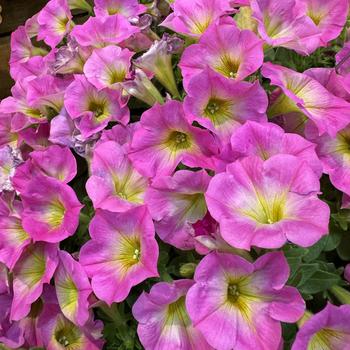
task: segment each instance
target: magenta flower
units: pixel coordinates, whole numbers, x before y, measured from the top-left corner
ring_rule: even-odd
[[[194,249],[193,229],[191,224],[193,224],[204,217],[207,211],[204,195],[207,189],[211,177],[203,170],[196,172],[185,170],[176,171],[173,176],[163,176],[155,179],[146,194],[146,203],[152,216],[155,221],[155,228],[157,233],[162,240],[181,249]]]
[[[287,68],[269,63],[265,63],[262,68],[262,75],[271,80],[271,84],[279,87],[283,91],[273,103],[269,110],[268,114],[271,118],[275,116],[292,112],[300,112],[313,121],[317,126],[320,135],[326,132],[333,136],[350,122],[350,104],[344,100],[335,96],[327,90],[317,81],[305,74],[299,73]]]
[[[340,74],[346,76],[349,72],[350,74],[350,42],[346,42],[342,48],[336,55],[336,63],[338,67],[337,70]]]
[[[233,23],[228,24],[217,24],[210,26],[200,39],[198,44],[192,45],[186,48],[183,54],[179,65],[181,69],[183,77],[183,82],[186,92],[193,76],[200,73],[207,67],[209,67],[218,73],[226,77],[241,80],[258,70],[263,62],[263,56],[262,41],[252,32],[248,30],[240,31]]]
[[[74,260],[70,254],[64,251],[59,251],[59,264],[54,276],[57,297],[61,309],[66,318],[78,326],[84,326],[88,320],[90,315],[88,298],[92,291],[88,278],[82,266],[78,262]]]
[[[268,159],[275,155],[282,154],[287,154],[295,156],[299,159],[306,162],[320,178],[322,172],[322,166],[315,151],[316,145],[308,141],[299,135],[291,133],[285,133],[284,130],[277,125],[272,123],[259,124],[259,123],[248,121],[233,133],[231,139],[232,154],[235,160],[249,156],[257,156],[264,160]]]
[[[326,46],[328,42],[338,37],[342,30],[346,22],[348,12],[349,8],[349,0],[330,0],[326,1],[318,0],[297,0],[306,7],[306,13],[308,17],[310,17],[321,33],[321,37],[320,38],[324,46]]]
[[[306,350],[311,349],[334,350],[346,350],[350,341],[350,332],[349,328],[350,316],[350,305],[343,305],[338,307],[328,303],[324,309],[312,317],[304,323],[297,334],[296,339],[292,347],[292,350]]]
[[[316,131],[310,128],[307,131],[307,137],[317,144],[316,151],[320,160],[322,163],[324,173],[328,174],[332,183],[335,187],[350,196],[350,153],[349,149],[350,141],[350,128],[349,126],[341,130],[333,137],[326,135],[318,136]]]
[[[196,38],[200,37],[212,23],[216,22],[220,17],[230,13],[235,12],[227,0],[196,0],[189,2],[185,0],[176,0],[172,6],[174,11],[160,24],[178,33],[188,36]]]
[[[118,121],[124,124],[128,123],[129,119],[129,111],[122,99],[120,92],[115,90],[105,89],[100,91],[91,84],[88,81],[83,75],[76,75],[74,81],[68,87],[65,94],[65,107],[72,119],[77,119],[77,125],[82,134],[82,136],[86,138],[100,131],[106,127],[109,121]]]
[[[294,323],[303,315],[305,304],[297,289],[285,285],[289,275],[289,268],[286,260],[281,252],[267,253],[252,264],[237,255],[221,253],[211,253],[202,259],[196,269],[194,279],[196,283],[189,290],[186,299],[186,305],[189,315],[194,327],[201,332],[208,343],[216,349],[224,350],[239,349],[261,349],[278,350],[281,339],[281,328],[280,321]]]
[[[119,14],[127,18],[132,18],[144,13],[146,9],[147,9],[145,5],[139,4],[138,0],[94,0],[95,5],[94,10],[97,16],[101,16]]]
[[[350,282],[350,264],[347,264],[345,268],[344,275],[345,279],[349,282]]]
[[[318,177],[307,164],[290,155],[276,155],[265,161],[258,157],[248,157],[228,165],[225,173],[218,174],[211,180],[206,196],[207,205],[211,214],[220,224],[221,233],[224,239],[234,247],[249,250],[251,246],[255,246],[267,248],[277,248],[283,246],[287,240],[304,247],[311,246],[328,232],[329,210],[328,205],[317,198],[320,186]]]
[[[95,86],[99,90],[107,87],[110,88],[118,88],[125,79],[130,77],[129,71],[131,63],[131,57],[135,54],[127,49],[122,49],[119,47],[111,45],[104,48],[94,50],[91,56],[86,62],[84,66],[84,73],[89,82]]]
[[[320,32],[315,23],[306,14],[305,7],[301,3],[294,0],[279,1],[269,0],[251,0],[252,15],[258,22],[258,31],[262,39],[269,45],[275,47],[280,46],[292,49],[302,55],[306,55],[310,54],[320,46]]]
[[[157,175],[170,175],[175,169],[178,164],[182,161],[186,166],[213,168],[213,161],[211,157],[216,154],[217,150],[214,139],[207,131],[191,126],[186,119],[181,102],[176,101],[169,101],[163,105],[157,104],[142,114],[139,128],[134,133],[129,156],[137,170],[142,174],[149,177]]]
[[[4,191],[13,191],[13,177],[15,173],[16,169],[22,162],[22,158],[21,153],[19,149],[15,149],[8,145],[0,148],[0,193]]]
[[[135,207],[143,204],[145,192],[148,186],[149,180],[137,172],[132,165],[125,152],[115,141],[108,141],[100,144],[94,149],[91,165],[91,175],[86,184],[86,188],[89,196],[92,200],[94,207],[107,210],[114,212],[123,212]]]
[[[57,245],[40,242],[26,248],[17,262],[13,269],[13,288],[14,294],[11,309],[11,320],[19,320],[26,316],[29,313],[32,303],[36,301],[42,294],[44,284],[49,283],[56,269],[58,262],[57,249]]]
[[[178,280],[171,283],[160,282],[154,285],[151,289],[150,293],[142,293],[133,306],[133,315],[139,323],[137,331],[142,344],[146,350],[160,350],[164,349],[173,350],[193,350],[197,349],[206,350],[214,350],[204,339],[203,335],[193,326],[187,312],[185,304],[185,297],[188,290],[194,283],[190,280]]]
[[[45,176],[40,176],[39,174],[29,181],[25,189],[21,194],[24,211],[23,209],[22,220],[24,230],[29,234],[34,241],[58,242],[74,234],[79,224],[79,214],[82,206],[72,188],[58,180]]]
[[[77,41],[79,45],[84,46],[103,47],[110,44],[118,44],[125,40],[135,33],[141,31],[137,26],[132,26],[124,16],[117,14],[112,16],[90,17],[83,25],[76,25],[71,32],[71,36]]]
[[[46,44],[53,48],[56,47],[70,30],[73,25],[72,19],[72,15],[68,5],[67,0],[50,0],[38,15],[37,20],[39,24],[38,40],[44,40]]]
[[[158,250],[153,223],[145,206],[141,206],[130,210],[124,213],[114,213],[107,211],[97,210],[95,216],[92,220],[89,229],[92,240],[88,242],[81,248],[80,255],[80,261],[88,275],[92,280],[92,288],[97,297],[110,305],[114,302],[122,302],[128,295],[131,288],[145,280],[146,278],[158,276],[157,268]]]
[[[242,82],[225,78],[209,69],[205,69],[203,72],[193,77],[190,82],[187,89],[187,95],[184,102],[184,108],[190,122],[195,121],[218,135],[225,143],[229,142],[230,137],[233,131],[247,120],[254,120],[259,122],[266,121],[266,111],[268,103],[267,95],[260,85],[258,81],[253,84],[246,82]]]
[[[77,326],[70,321],[61,313],[58,305],[54,303],[44,303],[44,307],[39,317],[37,327],[37,331],[45,349],[52,350],[60,350],[62,349],[73,350],[77,349],[82,350],[102,350],[104,341],[101,339],[101,336],[103,325],[101,321],[94,321],[91,319],[82,327]]]

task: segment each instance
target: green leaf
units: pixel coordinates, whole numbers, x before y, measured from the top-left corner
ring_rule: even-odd
[[[310,276],[310,270],[303,280],[303,283],[300,283],[298,286],[299,291],[304,294],[313,294],[325,291],[331,287],[340,283],[342,278],[337,274],[325,271],[320,271],[320,270],[313,272]]]

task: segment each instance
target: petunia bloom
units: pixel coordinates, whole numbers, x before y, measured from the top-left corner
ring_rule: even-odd
[[[142,344],[145,350],[160,350],[164,349],[173,350],[194,350],[198,349],[205,350],[214,350],[204,339],[203,335],[193,326],[186,310],[185,301],[186,294],[189,288],[193,285],[193,281],[189,280],[177,280],[170,283],[161,282],[154,285],[151,289],[150,293],[143,293],[134,304],[132,309],[133,315],[139,323],[137,331]]]
[[[317,198],[320,186],[318,177],[306,163],[290,155],[276,155],[265,161],[255,156],[245,158],[228,165],[226,172],[215,175],[209,185],[206,197],[208,208],[211,214],[220,224],[221,233],[224,239],[234,247],[249,250],[251,246],[255,246],[267,248],[277,248],[283,246],[287,240],[304,247],[311,246],[328,232],[329,210],[328,205]]]
[[[137,170],[142,174],[149,177],[157,175],[170,175],[175,169],[177,165],[181,162],[188,166],[213,168],[213,162],[211,158],[217,151],[214,138],[207,131],[191,126],[187,120],[184,113],[182,104],[177,101],[169,101],[163,105],[157,104],[142,114],[139,128],[134,132],[129,156]]]
[[[115,212],[123,212],[135,207],[143,204],[145,192],[148,186],[148,179],[135,170],[122,147],[113,141],[108,141],[102,143],[95,147],[93,154],[91,165],[91,176],[86,183],[86,187],[88,194],[92,201],[95,208],[104,209]]]
[[[207,30],[201,37],[197,45],[191,45],[185,49],[179,64],[183,77],[183,82],[186,92],[193,76],[200,73],[207,67],[209,67],[218,73],[228,78],[233,78],[242,80],[259,69],[263,62],[263,42],[252,32],[248,30],[241,31],[232,23],[217,24],[210,26]]]
[[[281,252],[268,253],[262,256],[252,263],[236,255],[214,252],[204,257],[196,268],[194,279],[196,283],[190,288],[186,297],[186,307],[194,327],[201,332],[208,343],[216,349],[224,350],[239,349],[261,349],[278,350],[281,339],[281,322],[294,323],[303,315],[305,304],[297,289],[285,285],[289,275],[289,268],[286,260]]]
[[[32,303],[38,299],[42,293],[44,283],[50,283],[58,263],[57,249],[57,245],[40,242],[26,248],[17,262],[13,269],[13,286],[14,294],[11,309],[11,320],[19,320],[26,316],[29,313]]]
[[[311,349],[334,350],[344,350],[348,348],[350,341],[350,332],[349,328],[350,316],[350,305],[335,306],[329,303],[324,309],[307,320],[302,326],[298,332],[294,343],[291,350],[306,350]]]
[[[95,0],[94,3],[95,4],[94,11],[97,16],[103,16],[110,15],[119,14],[127,18],[132,18],[137,16],[144,12],[147,9],[145,5],[139,4],[138,0]]]
[[[37,18],[39,25],[38,40],[44,40],[46,44],[47,44],[53,48],[57,46],[61,41],[65,35],[69,32],[73,24],[72,19],[72,15],[68,5],[67,0],[50,0],[40,12]]]
[[[97,210],[95,215],[90,224],[89,230],[92,240],[88,241],[81,249],[80,254],[80,262],[91,279],[92,288],[97,297],[110,305],[114,302],[122,302],[128,295],[131,288],[145,280],[146,278],[158,276],[157,268],[158,250],[153,222],[145,206],[141,206],[130,210],[124,213],[114,213],[107,211]]]
[[[264,160],[268,159],[275,155],[282,154],[287,154],[295,156],[299,159],[305,161],[314,171],[320,177],[322,173],[322,166],[315,151],[316,145],[307,140],[301,136],[293,133],[285,133],[284,130],[277,125],[272,123],[259,123],[251,121],[248,121],[232,134],[231,141],[232,155],[235,160],[238,159],[249,156],[257,156]]]
[[[146,203],[155,222],[155,228],[157,233],[162,240],[181,249],[194,249],[193,229],[191,224],[193,224],[204,217],[207,211],[204,195],[207,189],[211,177],[203,170],[196,172],[185,170],[176,171],[173,176],[162,176],[155,179],[146,194]]]
[[[92,54],[86,62],[84,66],[84,73],[89,82],[95,86],[99,90],[107,87],[110,88],[118,88],[123,81],[130,76],[129,71],[131,63],[131,57],[135,54],[127,49],[122,49],[119,47],[110,45],[104,48],[94,50]]]
[[[296,0],[306,7],[306,13],[308,17],[310,17],[321,33],[320,39],[326,47],[328,42],[338,37],[342,30],[345,25],[349,8],[349,4],[348,0],[330,0],[326,1],[318,0]]]
[[[106,127],[109,121],[118,121],[125,125],[129,120],[129,111],[122,99],[120,92],[116,90],[106,89],[100,91],[93,85],[89,83],[85,76],[78,76],[76,75],[74,80],[68,87],[65,94],[65,107],[72,119],[77,119],[77,125],[83,136],[86,138],[100,131]]]
[[[88,278],[83,268],[80,263],[74,260],[70,254],[64,251],[59,251],[59,263],[54,276],[56,292],[59,304],[63,314],[73,323],[79,326],[84,326],[90,316],[88,298],[92,291]]]
[[[294,50],[302,55],[306,55],[310,54],[318,48],[321,44],[320,39],[321,34],[315,23],[306,14],[305,7],[294,0],[279,1],[269,0],[251,0],[252,16],[258,21],[258,31],[262,39],[269,45],[274,47],[279,46],[285,47]]]
[[[350,196],[350,152],[349,148],[350,142],[350,128],[349,126],[339,131],[333,138],[327,135],[318,136],[314,129],[310,127],[307,130],[307,137],[317,145],[316,151],[320,160],[322,163],[324,173],[328,174],[332,183],[335,187]]]
[[[250,83],[227,79],[209,69],[205,69],[203,72],[193,77],[190,82],[187,89],[187,95],[184,102],[184,108],[187,116],[190,122],[196,121],[197,122],[219,136],[222,141],[227,143],[233,131],[248,120],[254,120],[258,122],[266,121],[266,111],[268,103],[267,95],[258,82]]]
[[[90,17],[84,24],[75,26],[70,34],[77,42],[80,46],[92,46],[98,48],[111,44],[118,44],[125,40],[135,33],[140,31],[138,27],[132,26],[124,16],[118,14],[109,16]]]
[[[326,132],[333,136],[350,122],[350,104],[344,100],[335,96],[327,90],[317,81],[305,74],[296,72],[290,69],[270,63],[265,63],[261,71],[263,76],[271,80],[271,84],[279,87],[282,91],[273,103],[268,112],[268,116],[272,118],[279,115],[294,112],[301,112],[316,124],[320,135]]]
[[[24,209],[22,215],[22,219],[23,227],[29,234],[34,241],[58,242],[74,234],[78,226],[79,220],[79,214],[82,207],[81,203],[79,202],[73,189],[66,184],[56,179],[45,176],[39,174],[29,181],[25,189],[21,194],[21,197]]]
[[[160,24],[178,33],[188,36],[196,38],[200,37],[204,33],[211,23],[213,23],[221,17],[234,11],[230,4],[225,0],[196,0],[189,2],[185,0],[176,0],[172,6],[174,11]]]

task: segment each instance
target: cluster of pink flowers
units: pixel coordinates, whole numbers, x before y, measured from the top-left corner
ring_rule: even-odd
[[[135,286],[151,278],[152,287],[133,298],[132,315],[138,323],[137,334],[145,350],[278,350],[283,348],[282,323],[298,323],[299,329],[292,350],[322,349],[345,350],[350,348],[350,306],[329,304],[315,316],[306,310],[306,303],[296,287],[287,284],[291,271],[282,248],[287,246],[312,247],[329,232],[330,206],[321,199],[320,177],[327,174],[333,187],[344,194],[343,205],[349,207],[350,180],[350,43],[345,45],[336,56],[337,68],[313,68],[300,72],[272,62],[267,53],[281,47],[306,58],[338,37],[345,26],[349,7],[349,0],[166,0],[142,4],[135,0],[95,0],[93,7],[86,0],[50,0],[43,9],[11,35],[10,73],[15,82],[11,96],[1,100],[0,107],[0,343],[10,349],[40,347],[47,349],[103,349],[103,323],[96,315],[96,309],[125,301]],[[157,261],[164,245],[183,251],[192,251],[198,258],[184,279],[161,280]],[[68,249],[78,229],[88,238],[80,248]],[[74,18],[75,9],[87,11],[91,16]],[[344,276],[350,278],[350,266]]]

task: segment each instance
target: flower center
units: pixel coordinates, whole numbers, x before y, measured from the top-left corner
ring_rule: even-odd
[[[231,78],[235,78],[237,75],[238,70],[240,66],[240,62],[239,62],[238,58],[234,58],[229,55],[223,54],[225,55],[220,56],[220,57],[217,64],[213,67],[216,71],[225,76]]]
[[[47,222],[50,227],[55,228],[59,227],[61,225],[65,215],[65,210],[66,212],[64,205],[58,200],[54,200],[48,207],[47,213],[46,216]]]
[[[168,325],[174,325],[176,326],[182,324],[180,325],[186,326],[190,325],[191,322],[187,313],[185,305],[185,296],[181,296],[179,299],[172,303],[168,305],[167,310],[165,324]]]
[[[191,147],[190,137],[185,133],[178,131],[172,131],[168,137],[166,141],[167,146],[174,152],[181,150],[187,149]]]
[[[74,324],[69,321],[65,320],[59,320],[57,328],[55,332],[55,338],[62,346],[66,348],[70,348],[72,345],[76,345],[80,337],[80,333],[78,329]]]
[[[227,291],[227,297],[229,301],[229,302],[234,303],[237,301],[240,296],[240,293],[238,285],[234,283],[230,283],[228,286]]]
[[[106,114],[106,104],[103,102],[92,101],[89,105],[88,110],[92,112],[97,119]]]
[[[208,102],[208,103],[204,110],[204,116],[210,119],[214,125],[214,126],[218,126],[224,123],[233,118],[231,110],[231,102],[229,101],[219,99],[215,98],[211,98]]]
[[[121,235],[119,241],[119,245],[116,259],[120,262],[121,266],[126,270],[127,270],[139,262],[141,258],[141,246],[139,237],[133,236]]]

